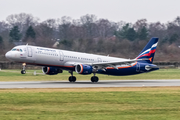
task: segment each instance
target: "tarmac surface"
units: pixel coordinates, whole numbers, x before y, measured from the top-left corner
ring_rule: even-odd
[[[180,86],[180,80],[101,80],[97,83],[92,83],[92,82],[88,80],[89,81],[76,81],[75,83],[71,83],[67,81],[32,81],[24,82],[26,81],[18,82],[0,82],[0,89],[4,89],[21,88],[89,88],[106,87],[141,87],[150,87],[167,86]]]

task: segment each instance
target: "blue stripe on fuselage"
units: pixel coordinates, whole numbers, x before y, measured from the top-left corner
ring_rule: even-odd
[[[118,76],[120,76],[133,75],[138,74],[148,72],[160,69],[158,68],[153,68],[149,70],[147,70],[146,71],[145,66],[149,65],[150,66],[156,66],[156,65],[145,63],[139,63],[134,66],[128,68],[116,69],[107,69],[106,71],[100,70],[97,72],[100,74],[104,74]]]

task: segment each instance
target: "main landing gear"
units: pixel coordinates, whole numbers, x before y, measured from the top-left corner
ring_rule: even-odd
[[[21,74],[26,74],[25,67],[26,67],[26,63],[24,63],[22,64],[23,68],[21,71]]]
[[[77,77],[73,76],[73,71],[69,71],[69,72],[71,75],[69,78],[69,82],[76,82],[76,78]],[[91,82],[93,82],[94,83],[99,81],[99,79],[96,75],[95,77],[95,72],[94,75],[94,76],[91,77]]]
[[[91,82],[98,82],[99,79],[96,75],[95,77],[95,72],[94,74],[93,72],[94,76],[91,77]]]
[[[69,82],[75,82],[76,81],[76,77],[74,76],[73,75],[73,71],[69,71],[69,72],[71,75],[69,78]]]

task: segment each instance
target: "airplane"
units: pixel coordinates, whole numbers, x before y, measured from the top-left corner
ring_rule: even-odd
[[[91,82],[99,82],[99,78],[95,75],[97,74],[101,74],[119,76],[132,75],[154,71],[159,69],[155,64],[154,66],[153,61],[156,49],[158,42],[158,38],[153,37],[155,38],[151,38],[151,39],[140,53],[135,59],[127,59],[107,56],[97,55],[71,51],[62,50],[36,46],[27,45],[23,45],[17,46],[13,48],[5,54],[5,55],[8,60],[20,63],[23,63],[23,68],[21,72],[21,74],[25,74],[26,73],[25,69],[25,65],[28,64],[32,65],[43,66],[42,69],[43,73],[49,75],[55,75],[64,71],[62,70],[70,71],[68,72],[72,75],[69,77],[69,82],[75,82],[77,77],[73,76],[73,72],[84,75],[93,74],[91,73],[95,74],[91,77]]]

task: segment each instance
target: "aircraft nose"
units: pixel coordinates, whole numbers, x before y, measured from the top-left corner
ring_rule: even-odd
[[[11,54],[11,52],[7,52],[5,55],[6,58],[9,59],[12,57]]]

